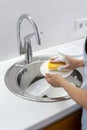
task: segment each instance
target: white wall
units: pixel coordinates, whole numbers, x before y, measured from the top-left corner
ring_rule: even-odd
[[[42,0],[0,0],[0,61],[3,60],[14,57],[20,54],[18,52],[17,38],[16,27],[17,21],[20,15],[26,13],[32,16],[38,26],[40,31],[43,32],[42,39],[42,45],[40,46],[33,44],[35,43],[32,44],[34,51],[42,49],[47,47],[52,46],[66,42],[82,37],[80,35],[75,33],[74,28],[74,22],[78,19],[87,17],[87,1],[85,0]],[[26,30],[23,27],[23,31],[25,35]]]

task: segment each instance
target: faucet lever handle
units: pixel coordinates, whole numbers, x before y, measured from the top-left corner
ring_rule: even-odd
[[[36,33],[32,33],[30,34],[29,34],[24,37],[24,41],[29,41],[29,39],[33,37],[35,34]]]
[[[31,39],[35,34],[36,36],[36,33],[33,33],[29,34],[24,37],[24,41],[28,41],[27,40],[29,41],[30,37]],[[43,33],[44,32],[40,32],[41,36]]]

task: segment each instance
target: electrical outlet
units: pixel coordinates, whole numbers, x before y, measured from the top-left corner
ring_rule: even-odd
[[[79,20],[75,21],[74,28],[74,35],[76,35],[76,37],[81,38],[81,37],[85,37],[87,33],[87,18],[82,18],[84,19],[77,19]]]
[[[85,31],[83,32],[87,31],[87,18],[83,18],[85,19],[80,19],[75,22],[75,31]]]

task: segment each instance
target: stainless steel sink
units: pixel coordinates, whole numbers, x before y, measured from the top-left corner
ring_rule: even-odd
[[[34,57],[32,62],[26,65],[24,61],[20,61],[12,65],[8,70],[5,76],[5,82],[7,87],[11,92],[20,97],[28,100],[36,101],[41,102],[45,102],[60,101],[70,99],[70,96],[68,95],[59,97],[55,96],[54,97],[50,97],[47,95],[46,94],[41,97],[32,95],[32,94],[27,93],[27,89],[29,88],[31,84],[41,79],[45,79],[43,75],[41,74],[40,69],[41,64],[45,61],[49,59],[50,56],[37,56],[39,57]],[[81,87],[83,82],[83,78],[79,71],[75,70],[74,70],[71,75],[66,78],[69,82],[71,82],[77,86],[77,87]]]

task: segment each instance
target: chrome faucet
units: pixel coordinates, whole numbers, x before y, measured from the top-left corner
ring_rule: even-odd
[[[25,53],[25,62],[28,63],[32,62],[32,53],[31,38],[34,34],[36,37],[37,44],[41,45],[40,37],[38,28],[36,24],[31,17],[32,16],[26,15],[28,14],[24,14],[20,16],[17,22],[17,40],[19,47],[20,55]],[[31,25],[32,25],[34,32],[35,33],[32,33],[24,37],[24,41],[22,43],[21,34],[21,30],[20,32],[21,24],[24,19],[28,20]]]

